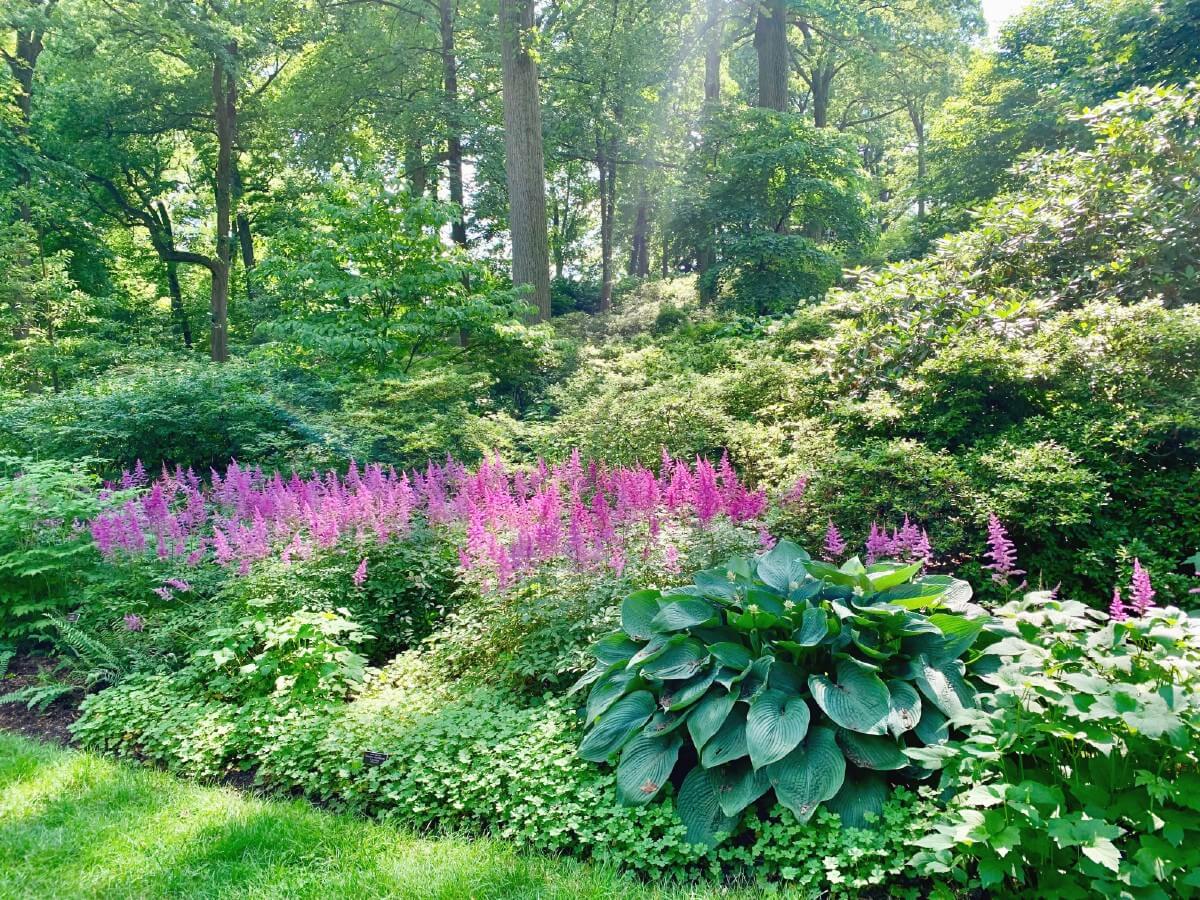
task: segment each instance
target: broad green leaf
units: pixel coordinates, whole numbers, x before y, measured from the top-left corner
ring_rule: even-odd
[[[628,636],[636,640],[649,640],[654,634],[652,623],[660,608],[660,592],[655,590],[641,590],[628,595],[623,601],[621,607],[622,628]]]
[[[593,683],[612,666],[598,664],[583,675],[572,685],[568,691],[568,696],[572,695]]]
[[[860,768],[876,770],[897,770],[905,767],[910,762],[893,737],[889,735],[879,736],[857,734],[843,729],[838,732],[837,740],[847,760]]]
[[[886,685],[869,667],[856,660],[845,658],[838,661],[836,683],[823,675],[809,676],[809,687],[817,704],[836,724],[856,732],[879,735],[886,733],[890,706],[890,697]]]
[[[751,704],[747,715],[746,740],[753,768],[759,769],[777,761],[792,751],[807,734],[810,720],[810,710],[802,697],[785,693],[779,690],[767,689],[758,694]]]
[[[719,803],[723,812],[729,816],[735,816],[770,790],[771,784],[767,771],[763,769],[755,770],[747,760],[739,759],[725,766],[710,771],[717,777]]]
[[[973,596],[973,589],[968,582],[946,575],[926,575],[914,580],[914,584],[941,587],[940,604],[949,610],[959,612],[963,611],[970,602]]]
[[[774,663],[774,658],[770,655],[758,657],[743,674],[740,680],[740,699],[749,703],[766,686],[771,668]]]
[[[946,741],[949,736],[948,719],[940,710],[929,704],[925,704],[922,708],[921,716],[914,730],[918,738],[926,745],[933,745]]]
[[[802,744],[766,770],[780,803],[790,810],[801,822],[808,822],[820,803],[833,797],[839,791],[846,773],[845,759],[837,745],[833,730],[825,727],[812,728]]]
[[[798,587],[805,580],[807,573],[804,565],[811,559],[808,553],[797,545],[787,540],[781,540],[770,550],[758,558],[756,562],[758,578],[768,586],[785,595]]]
[[[716,617],[717,609],[707,601],[699,598],[686,598],[665,604],[654,617],[650,625],[658,632],[669,632],[678,631],[702,624]]]
[[[719,801],[717,778],[715,773],[697,766],[692,769],[685,778],[676,801],[677,812],[686,829],[686,843],[702,845],[712,848],[720,844],[720,835],[731,833],[736,824],[736,819],[723,813]]]
[[[921,692],[949,718],[975,705],[975,690],[964,680],[962,663],[956,660],[933,661],[926,655],[922,654],[915,661],[917,671],[916,676],[916,683]]]
[[[719,729],[705,745],[701,755],[702,765],[706,768],[713,768],[747,755],[748,751],[746,736],[746,726],[747,716],[743,707],[737,706],[727,716]]]
[[[879,823],[879,817],[890,792],[888,785],[884,777],[874,772],[851,769],[847,771],[846,778],[837,794],[827,802],[828,807],[840,816],[844,827],[851,828],[875,828]],[[868,815],[875,816],[870,822],[866,819]]]
[[[767,680],[767,686],[781,691],[790,696],[802,693],[806,685],[806,680],[802,671],[796,666],[783,660],[775,659],[770,668]]]
[[[714,667],[710,667],[707,672],[702,672],[682,683],[665,687],[660,703],[673,711],[684,709],[701,698],[715,679],[718,670]]]
[[[892,568],[888,571],[868,572],[868,577],[873,591],[882,591],[905,583],[919,572],[923,566],[922,562],[909,565]]]
[[[659,736],[675,730],[684,724],[689,716],[690,710],[664,712],[660,708],[652,717],[643,730],[645,734],[652,736]]]
[[[928,618],[947,638],[943,653],[948,660],[958,658],[973,645],[987,622],[986,617],[967,618],[961,615],[936,613]]]
[[[695,706],[687,721],[687,726],[693,742],[698,751],[702,750],[710,738],[716,734],[733,708],[737,700],[737,695],[718,688],[711,688]]]
[[[603,637],[593,645],[592,654],[599,662],[605,666],[620,662],[626,662],[631,658],[641,649],[641,645],[622,633],[616,632]]]
[[[753,660],[749,650],[740,643],[728,642],[720,642],[709,645],[709,652],[722,664],[740,671],[745,670]]]
[[[922,715],[922,705],[919,693],[910,683],[896,679],[886,681],[890,699],[889,704],[888,729],[896,737],[917,727]]]
[[[640,733],[623,748],[616,772],[617,789],[619,798],[625,805],[638,806],[647,804],[658,794],[667,781],[677,760],[682,741],[678,732],[672,732],[659,738]]]
[[[809,607],[803,611],[800,627],[793,634],[793,640],[798,644],[805,647],[817,646],[827,636],[829,629],[828,615],[822,607]]]
[[[687,635],[674,635],[669,637],[662,635],[655,635],[636,653],[627,661],[627,668],[635,669],[642,664],[658,657],[669,647],[681,643],[687,639]]]
[[[898,585],[874,595],[874,600],[904,609],[911,610],[940,605],[946,589],[942,586],[917,582]]]
[[[578,751],[580,757],[595,762],[603,762],[624,745],[632,735],[648,721],[656,708],[655,699],[649,691],[641,690],[620,699],[598,718],[592,728],[582,741]]]
[[[660,655],[642,665],[641,670],[643,674],[659,679],[668,680],[687,679],[697,674],[708,657],[707,648],[697,640],[687,638],[679,643],[669,644]]]
[[[598,678],[590,691],[586,704],[586,723],[590,724],[630,689],[636,677],[635,673],[624,670],[618,662]]]

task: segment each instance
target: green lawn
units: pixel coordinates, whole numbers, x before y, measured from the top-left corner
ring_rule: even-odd
[[[734,897],[732,892],[718,890],[664,891],[643,887],[612,872],[566,860],[527,856],[498,841],[452,838],[421,838],[401,829],[322,812],[302,802],[264,801],[227,788],[206,786],[88,754],[63,750],[0,732],[0,898],[151,897],[251,897],[274,898],[330,897],[499,898],[637,898]]]

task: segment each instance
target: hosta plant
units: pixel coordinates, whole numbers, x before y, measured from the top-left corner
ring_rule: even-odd
[[[849,825],[864,826],[881,809],[893,781],[918,779],[927,773],[911,765],[904,748],[940,742],[948,736],[948,719],[975,705],[977,683],[968,666],[971,648],[992,620],[970,601],[970,585],[947,576],[920,575],[921,565],[882,562],[866,567],[856,557],[838,568],[816,560],[786,540],[756,559],[738,559],[697,574],[692,585],[667,591],[641,590],[622,601],[620,630],[601,639],[592,649],[597,662],[577,686],[591,685],[584,710],[587,729],[578,753],[595,763],[616,759],[617,790],[622,803],[646,805],[674,778],[678,785],[677,806],[691,841],[713,846],[733,830],[742,811],[770,795],[804,822],[824,803]]]

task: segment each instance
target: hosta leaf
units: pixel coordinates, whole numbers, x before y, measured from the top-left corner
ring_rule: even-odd
[[[755,607],[759,610],[777,616],[783,616],[787,609],[782,598],[777,594],[757,588],[747,591],[743,605],[744,608]]]
[[[603,762],[624,745],[632,735],[648,721],[656,708],[655,699],[649,691],[641,690],[628,695],[617,701],[599,718],[581,743],[578,752],[580,757],[595,762]]]
[[[708,671],[699,674],[681,684],[672,685],[665,689],[660,702],[668,709],[674,711],[687,707],[701,698],[712,684],[715,678],[717,671],[715,667],[711,667]]]
[[[951,717],[975,705],[975,690],[965,681],[961,662],[954,660],[931,661],[927,655],[922,654],[915,661],[917,671],[916,682],[922,693],[947,716]]]
[[[685,723],[691,710],[683,710],[682,712],[670,711],[663,712],[660,708],[652,717],[644,729],[644,733],[653,736],[659,736],[675,730]]]
[[[740,699],[749,703],[766,686],[770,670],[774,663],[774,658],[770,655],[758,657],[743,674],[740,680]]]
[[[865,580],[865,576],[860,576],[844,572],[833,566],[823,562],[813,560],[805,563],[805,568],[812,577],[826,582],[830,584],[851,587],[861,586],[860,581]]]
[[[817,646],[826,636],[829,630],[828,615],[822,607],[809,607],[803,611],[800,627],[793,634],[793,640],[798,644],[805,647]]]
[[[847,772],[845,781],[836,795],[828,801],[827,806],[842,818],[843,828],[871,828],[876,826],[884,804],[891,792],[884,777],[872,772],[852,769]],[[867,818],[869,814],[875,817],[872,821],[868,822]]]
[[[701,754],[702,765],[706,768],[712,768],[747,755],[748,751],[746,736],[746,713],[743,707],[737,706],[727,716],[718,731],[707,741]]]
[[[667,781],[677,760],[682,741],[677,731],[660,737],[655,737],[642,733],[633,738],[622,750],[616,773],[618,797],[626,805],[638,806],[646,804],[656,796]]]
[[[757,574],[759,579],[770,587],[784,594],[796,589],[806,579],[807,573],[805,565],[811,559],[808,553],[797,545],[787,540],[781,540],[772,549],[757,559]]]
[[[965,610],[973,597],[973,589],[968,582],[946,575],[926,575],[914,580],[915,584],[940,588],[939,605],[953,612],[961,612]]]
[[[922,713],[922,705],[919,693],[912,685],[904,681],[894,679],[886,682],[890,699],[889,704],[888,729],[896,737],[915,728],[920,720]]]
[[[804,699],[796,695],[789,695],[780,690],[768,689],[761,692],[751,704],[747,715],[746,740],[753,768],[758,769],[777,761],[792,751],[807,734],[810,720],[810,712]]]
[[[641,645],[619,631],[600,639],[592,648],[592,654],[600,663],[606,666],[619,662],[626,662],[631,658],[641,649]]]
[[[856,732],[879,735],[886,733],[890,704],[890,697],[886,684],[867,666],[848,657],[837,661],[837,683],[822,675],[809,676],[809,687],[817,704],[836,724]]]
[[[677,812],[686,829],[686,843],[703,845],[711,848],[717,846],[720,841],[720,835],[731,833],[737,820],[723,813],[719,801],[716,774],[698,766],[691,770],[685,778],[676,801]]]
[[[939,613],[929,616],[929,621],[939,629],[946,639],[942,652],[945,658],[952,659],[958,658],[973,645],[987,622],[986,617],[967,618],[960,615]]]
[[[728,765],[710,771],[717,776],[718,797],[722,811],[729,816],[735,816],[770,790],[771,784],[767,771],[763,769],[755,770],[749,762],[744,759],[740,759]]]
[[[838,732],[837,740],[847,760],[860,768],[876,770],[895,770],[903,768],[910,763],[908,758],[891,735],[880,736],[862,735],[842,729]]]
[[[623,601],[621,607],[621,616],[622,628],[628,636],[636,640],[649,640],[654,634],[652,623],[660,608],[660,592],[653,590],[641,590],[628,595]]]
[[[790,810],[800,821],[805,822],[811,818],[819,804],[835,796],[843,782],[846,770],[845,758],[837,745],[833,729],[817,726],[811,730],[801,745],[766,770],[780,803]]]
[[[921,716],[914,731],[918,738],[926,745],[938,744],[948,739],[949,735],[948,719],[940,710],[929,704],[925,704],[922,709]]]
[[[803,692],[806,682],[804,675],[798,667],[780,659],[775,659],[770,668],[767,680],[768,687],[780,690],[789,696]]]
[[[873,571],[868,571],[868,577],[873,591],[882,591],[906,583],[922,569],[923,563],[910,564],[912,565],[894,567],[888,566],[887,570]]]
[[[668,637],[663,635],[655,635],[636,653],[627,661],[627,668],[634,669],[642,664],[658,657],[665,651],[667,647],[681,643],[686,639],[686,635],[676,635]]]
[[[752,657],[750,651],[740,643],[728,642],[720,642],[709,645],[709,652],[720,662],[724,665],[742,671],[746,669],[752,661]]]
[[[697,674],[708,657],[707,647],[690,637],[678,643],[669,643],[662,653],[655,658],[643,664],[641,670],[644,675],[666,680],[687,679]]]
[[[652,620],[651,625],[657,632],[669,632],[678,631],[702,624],[714,618],[717,614],[716,608],[706,600],[695,598],[685,598],[668,603],[662,607]]]
[[[622,669],[618,662],[598,678],[590,691],[586,705],[586,723],[589,724],[610,707],[631,688],[636,677],[635,673]]]
[[[875,601],[910,610],[936,605],[941,605],[941,598],[945,591],[944,586],[916,582],[894,586],[873,596]]]
[[[709,690],[702,700],[697,703],[687,721],[688,730],[698,751],[703,749],[709,739],[716,734],[734,707],[738,696],[715,687]]]
[[[610,666],[598,664],[591,669],[579,678],[571,687],[568,692],[568,696],[572,695],[598,680],[599,677],[609,670]]]
[[[728,622],[730,626],[743,633],[771,628],[780,621],[780,617],[772,613],[760,610],[756,612],[748,611],[740,613],[731,613],[728,617]]]

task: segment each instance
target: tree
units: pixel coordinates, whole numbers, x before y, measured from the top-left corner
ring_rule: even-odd
[[[538,70],[530,48],[534,27],[533,0],[500,0],[500,22],[505,140],[505,167],[509,201],[513,282],[517,285],[528,285],[538,321],[550,317],[548,242],[545,191],[545,173]]]

